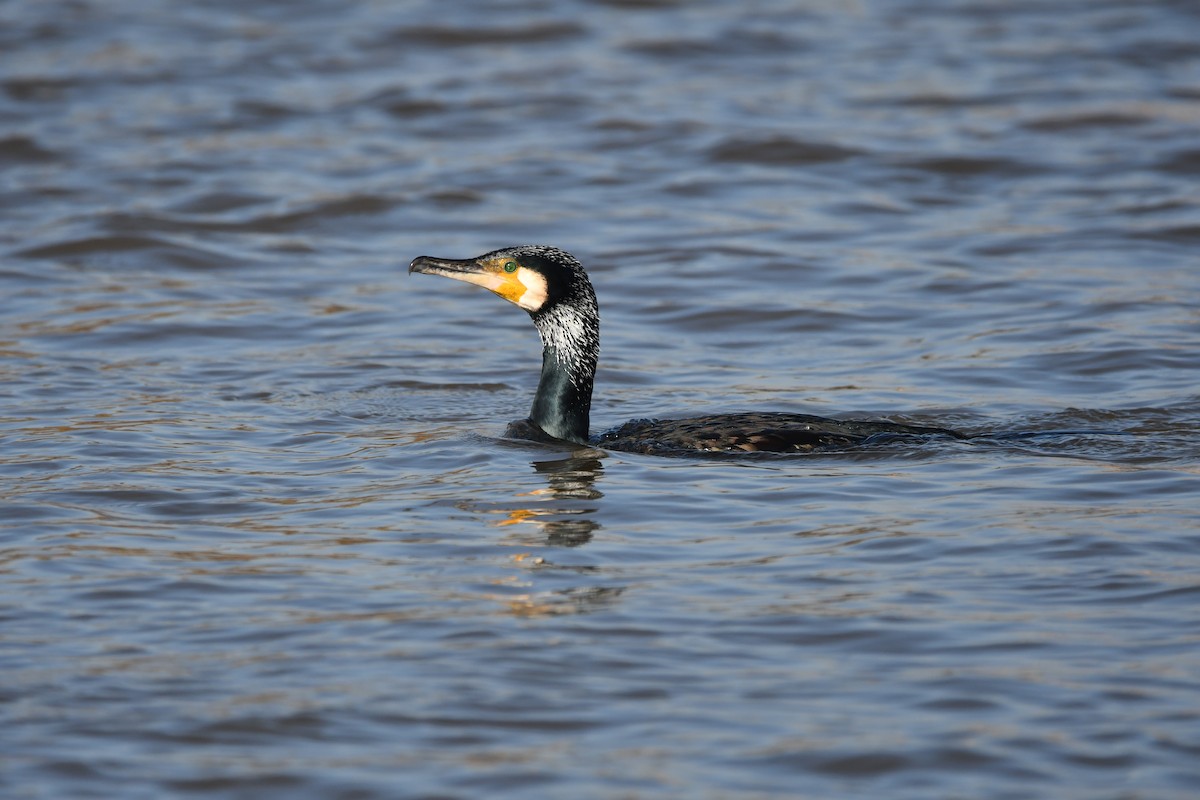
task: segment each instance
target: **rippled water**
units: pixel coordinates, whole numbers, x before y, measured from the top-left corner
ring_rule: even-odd
[[[158,3],[12,0],[0,5],[0,666],[0,793],[7,797],[583,797],[1192,798],[1200,785],[1200,281],[1200,12],[1194,2],[761,2]],[[537,337],[524,314],[475,288],[403,272],[416,254],[462,257],[525,241],[564,246],[590,266],[605,318],[593,424],[741,408],[871,416],[1003,435],[777,459],[700,460],[554,448],[498,440],[506,422],[526,414],[540,363]]]

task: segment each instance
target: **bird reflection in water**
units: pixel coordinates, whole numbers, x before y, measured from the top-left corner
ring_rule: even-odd
[[[547,478],[548,486],[525,494],[554,502],[539,502],[536,506],[511,509],[500,525],[533,525],[539,532],[539,541],[530,541],[530,537],[520,536],[522,543],[567,547],[576,547],[588,543],[600,527],[599,523],[587,516],[597,511],[595,502],[604,496],[594,485],[603,468],[602,462],[597,458],[585,455],[552,460],[533,462],[534,471]]]
[[[590,516],[597,510],[597,501],[604,495],[594,486],[603,469],[602,462],[588,451],[576,451],[584,454],[565,458],[532,462],[535,471],[546,478],[548,486],[521,495],[537,498],[537,502],[504,511],[505,517],[496,524],[503,527],[530,526],[536,534],[510,529],[505,538],[507,543],[521,546],[573,548],[588,544],[602,525]],[[571,565],[555,563],[552,555],[539,556],[528,552],[519,552],[511,558],[522,574],[505,583],[523,589],[520,593],[496,595],[510,613],[520,616],[540,616],[588,613],[609,605],[624,592],[624,587],[600,585],[591,581],[600,575],[597,567],[589,565]],[[529,572],[542,573],[549,580],[560,580],[565,576],[573,585],[548,591],[529,591],[534,585]]]

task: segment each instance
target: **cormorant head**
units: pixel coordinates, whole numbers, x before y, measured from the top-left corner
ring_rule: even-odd
[[[557,248],[539,245],[527,245],[504,248],[471,259],[453,260],[421,256],[411,262],[408,272],[440,275],[482,286],[524,309],[535,317],[563,302],[588,302],[594,308],[595,301],[591,286],[580,262],[568,253]]]
[[[543,343],[542,373],[527,422],[551,437],[579,443],[587,443],[590,405],[599,350],[599,316],[594,290],[579,261],[565,251],[547,246],[532,245],[504,248],[467,260],[452,260],[421,256],[411,262],[409,272],[439,275],[482,286],[528,312]]]

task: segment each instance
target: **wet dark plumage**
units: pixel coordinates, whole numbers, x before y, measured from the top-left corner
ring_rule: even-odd
[[[633,420],[600,435],[593,440],[599,446],[615,450],[666,454],[683,450],[699,450],[713,452],[764,452],[797,453],[867,444],[879,444],[899,438],[938,435],[964,439],[962,434],[943,428],[906,425],[882,421],[839,420],[803,414],[762,412],[746,412],[663,420]]]
[[[481,285],[528,311],[543,342],[543,368],[530,417],[509,424],[506,437],[542,441],[562,440],[622,451],[656,454],[677,454],[696,451],[737,453],[742,452],[800,453],[875,444],[904,438],[937,436],[967,438],[951,429],[866,420],[840,420],[804,414],[751,412],[722,414],[676,419],[637,419],[591,437],[588,430],[592,390],[599,349],[599,313],[592,285],[581,264],[567,252],[548,246],[523,246],[500,249],[472,259],[458,260],[419,257],[410,264],[410,272],[434,274]]]

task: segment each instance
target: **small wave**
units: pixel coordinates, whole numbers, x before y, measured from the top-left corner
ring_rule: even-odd
[[[1200,224],[1167,226],[1140,230],[1129,234],[1132,238],[1177,244],[1192,245],[1200,244]]]
[[[244,232],[285,233],[310,230],[324,221],[352,216],[370,216],[385,213],[401,202],[397,199],[378,195],[356,194],[316,202],[299,209],[282,213],[273,212],[239,218],[216,219],[178,215],[135,213],[119,213],[108,216],[105,221],[110,230],[125,232],[149,230],[163,232]],[[233,209],[259,204],[267,199],[246,196],[239,200],[235,196],[226,198]],[[200,201],[200,209],[220,205],[221,200]],[[200,214],[209,214],[213,211],[200,210]]]
[[[902,158],[893,162],[899,166],[940,175],[955,177],[968,177],[988,175],[1025,175],[1036,171],[1033,165],[1017,160],[1000,156],[971,156],[956,155],[946,156]]]
[[[0,138],[0,164],[41,163],[58,160],[61,158],[60,154],[42,146],[33,138],[21,134]]]
[[[0,81],[0,87],[12,99],[19,102],[47,102],[60,100],[68,88],[76,85],[74,81],[58,78],[36,77],[22,77],[20,78],[11,78]]]
[[[1015,101],[1015,96],[995,91],[990,91],[986,94],[919,93],[894,97],[885,97],[866,103],[872,105],[906,107],[921,109],[951,109],[981,107],[991,107],[1009,104]]]
[[[973,445],[992,445],[1023,452],[1063,457],[1094,459],[1116,463],[1152,463],[1194,459],[1200,428],[1196,422],[1195,402],[1172,406],[1119,409],[1092,409],[1070,408],[1017,420],[989,424],[970,430]]]
[[[387,39],[438,47],[464,47],[494,44],[510,45],[515,44],[532,44],[571,39],[582,35],[587,31],[581,24],[566,22],[547,22],[515,27],[493,27],[483,28],[471,26],[411,26],[398,29],[387,35]]]
[[[94,257],[141,252],[152,252],[156,262],[191,269],[209,269],[228,266],[235,262],[233,258],[221,252],[144,235],[118,235],[86,237],[36,246],[17,251],[11,255],[24,258],[57,260],[69,263],[84,262]]]
[[[216,214],[240,209],[273,201],[272,197],[238,192],[209,192],[177,203],[172,209],[174,212],[188,214]]]
[[[799,166],[843,161],[864,154],[860,150],[818,141],[810,141],[784,136],[773,136],[762,138],[731,138],[713,147],[708,152],[709,159],[715,162]]]
[[[670,8],[684,6],[688,0],[589,0],[594,4],[598,5],[624,9],[651,9]]]
[[[433,99],[413,96],[409,90],[403,88],[397,89],[392,88],[376,92],[360,101],[362,104],[379,109],[391,115],[407,119],[415,117],[444,113],[447,109],[446,103]]]
[[[480,391],[485,392],[498,392],[512,390],[512,386],[506,383],[488,382],[433,382],[403,379],[387,381],[366,387],[361,391],[369,391],[377,389],[392,389],[399,388],[411,390],[428,391],[470,392]]]
[[[1200,149],[1187,149],[1178,151],[1160,160],[1157,165],[1157,169],[1170,174],[1184,174],[1193,175],[1200,174]]]
[[[1024,129],[1040,132],[1069,132],[1094,128],[1104,129],[1118,127],[1126,127],[1144,124],[1150,121],[1142,116],[1124,112],[1115,112],[1098,111],[1094,112],[1080,112],[1064,114],[1051,114],[1034,118],[1021,124]]]

